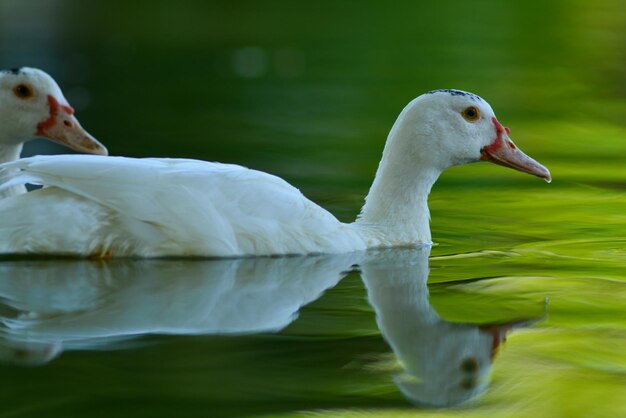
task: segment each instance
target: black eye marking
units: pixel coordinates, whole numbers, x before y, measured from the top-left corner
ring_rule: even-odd
[[[475,373],[478,369],[478,363],[476,359],[474,358],[468,358],[464,360],[463,360],[460,366],[461,371],[465,373]]]
[[[480,112],[478,108],[474,106],[468,106],[470,107],[465,108],[461,113],[464,119],[465,119],[470,122],[475,122],[480,119]]]
[[[34,94],[32,87],[29,85],[25,84],[21,83],[23,84],[19,84],[13,88],[13,92],[18,98],[23,99],[27,99],[33,96]]]
[[[436,89],[438,90],[433,90],[426,93],[426,94],[445,93],[449,94],[453,96],[461,96],[469,98],[474,101],[482,101],[484,100],[477,95],[475,95],[475,94],[459,90],[451,89]]]
[[[18,75],[21,74],[21,68],[10,68],[12,69],[8,69],[0,70],[1,73],[9,73],[14,75]]]

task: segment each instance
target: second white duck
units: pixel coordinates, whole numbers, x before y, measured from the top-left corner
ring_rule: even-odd
[[[61,144],[80,152],[103,155],[107,155],[106,148],[82,128],[80,124],[74,115],[74,110],[68,103],[59,87],[52,77],[39,69],[25,67],[17,69],[0,70],[0,164],[18,159],[22,150],[23,144],[34,137],[42,137]],[[25,192],[25,188],[21,184],[11,188],[5,188],[0,194],[0,198]]]
[[[302,195],[298,190],[278,177],[239,166],[183,159],[142,159],[74,155],[29,158],[1,165],[0,170],[21,170],[0,186],[0,190],[27,183],[50,186],[40,190],[0,201],[0,254],[45,254],[112,257],[212,256],[211,257],[345,252],[380,247],[426,244],[431,242],[427,196],[442,171],[449,167],[483,160],[510,167],[550,181],[550,172],[515,146],[509,137],[509,130],[499,123],[490,105],[477,95],[457,90],[437,90],[422,95],[410,102],[400,114],[389,134],[377,173],[359,217],[353,224],[341,223],[331,214]]]

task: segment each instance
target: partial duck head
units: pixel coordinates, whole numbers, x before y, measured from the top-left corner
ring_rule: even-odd
[[[107,149],[86,131],[82,127],[74,115],[74,111],[65,98],[61,90],[53,78],[46,73],[37,69],[24,67],[19,69],[5,70],[0,70],[0,146],[18,146],[34,137],[43,137],[66,146],[79,152],[103,155],[107,155]]]
[[[429,164],[442,171],[448,167],[480,161],[488,161],[540,177],[549,182],[551,178],[548,169],[522,152],[513,142],[509,136],[510,130],[500,123],[490,105],[477,95],[459,90],[448,89],[431,91],[416,98],[405,108],[393,129],[406,132],[400,135],[418,149],[413,150],[422,163]]]

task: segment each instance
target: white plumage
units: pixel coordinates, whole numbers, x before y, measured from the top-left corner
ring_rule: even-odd
[[[445,90],[428,93],[417,98],[403,110],[389,135],[376,176],[359,218],[352,224],[341,223],[331,214],[302,195],[297,189],[275,176],[239,166],[180,159],[135,159],[118,157],[76,156],[34,157],[0,165],[0,175],[6,177],[0,191],[26,182],[48,186],[42,190],[0,200],[0,253],[56,254],[86,256],[132,256],[149,257],[172,256],[233,256],[347,252],[375,247],[430,243],[427,195],[442,170],[451,166],[486,159],[549,179],[549,172],[514,146],[486,102],[471,93]],[[465,113],[471,108],[482,117],[470,120]]]
[[[45,156],[19,160],[4,167],[22,170],[5,187],[25,182],[53,186],[36,192],[0,201],[0,213],[11,213],[10,217],[0,219],[0,253],[8,253],[19,247],[22,253],[88,254],[103,255],[111,253],[117,256],[226,256],[250,254],[341,252],[353,250],[358,236],[349,226],[341,223],[331,214],[304,197],[298,190],[276,176],[234,165],[177,159],[133,159],[118,157],[101,158],[83,155]],[[55,213],[54,222],[43,224],[33,220],[50,218],[50,213]],[[358,248],[366,248],[362,241]]]

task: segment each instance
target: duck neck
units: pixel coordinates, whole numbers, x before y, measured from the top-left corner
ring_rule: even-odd
[[[8,145],[0,146],[0,164],[3,163],[14,161],[20,158],[21,153],[23,145],[21,143],[16,145]],[[22,184],[18,186],[14,186],[0,192],[0,199],[14,195],[24,193],[26,190]],[[6,179],[6,174],[11,174],[9,173],[0,173],[0,183]]]
[[[416,154],[405,149],[411,141],[398,141],[397,137],[403,133],[393,129],[388,140],[373,183],[366,198],[365,203],[355,224],[364,231],[372,231],[379,245],[406,245],[431,243],[431,236],[429,226],[428,196],[434,183],[442,171],[430,163],[427,158],[416,162]]]
[[[16,145],[8,145],[0,146],[0,164],[12,161],[19,159],[23,146],[21,143]]]

